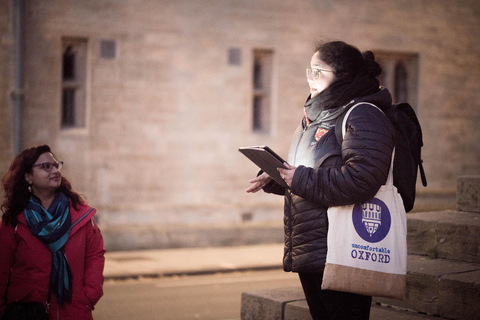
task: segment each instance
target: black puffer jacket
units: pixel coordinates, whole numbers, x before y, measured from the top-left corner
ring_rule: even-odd
[[[307,127],[304,120],[295,132],[287,161],[292,165],[297,166],[290,190],[286,190],[273,182],[264,188],[265,192],[285,193],[284,222],[285,235],[284,270],[297,272],[314,273],[322,272],[325,264],[327,249],[327,232],[328,228],[327,211],[328,207],[360,203],[371,199],[386,181],[390,165],[394,142],[394,131],[390,122],[381,111],[367,104],[360,104],[351,112],[347,122],[347,130],[341,147],[338,142],[333,127],[320,137],[322,130],[320,122],[313,122]],[[391,107],[391,95],[384,89],[373,95],[356,100],[351,106],[359,102],[371,102],[385,112]]]

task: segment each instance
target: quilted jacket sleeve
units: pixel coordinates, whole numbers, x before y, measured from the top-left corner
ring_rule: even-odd
[[[342,159],[342,167],[326,168],[321,166],[317,168],[309,168],[301,165],[296,169],[292,183],[291,192],[296,195],[315,202],[321,206],[327,207],[345,205],[364,202],[372,198],[378,190],[386,181],[391,162],[391,157],[394,145],[394,130],[388,118],[378,108],[365,104],[356,107],[350,114],[347,120],[347,130],[341,147]]]

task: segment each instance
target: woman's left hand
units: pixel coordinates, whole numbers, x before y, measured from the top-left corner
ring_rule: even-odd
[[[294,174],[295,171],[297,167],[290,165],[289,164],[285,162],[284,164],[287,168],[288,169],[278,168],[277,169],[280,173],[281,177],[283,178],[287,185],[291,187],[292,182]]]

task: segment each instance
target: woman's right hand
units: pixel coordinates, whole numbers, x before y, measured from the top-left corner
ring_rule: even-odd
[[[260,190],[268,184],[272,179],[267,173],[263,172],[263,173],[255,178],[250,180],[249,182],[253,185],[247,189],[246,190],[247,193],[254,193]]]

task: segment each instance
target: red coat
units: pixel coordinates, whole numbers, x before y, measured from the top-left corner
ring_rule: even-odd
[[[19,215],[17,227],[6,226],[2,220],[0,227],[0,316],[7,303],[18,301],[38,301],[46,303],[48,294],[52,255],[50,251],[39,239],[32,235],[26,223],[25,217],[23,213]],[[71,230],[69,238],[64,247],[64,251],[72,272],[72,303],[65,302],[63,307],[57,306],[55,295],[51,294],[50,315],[50,320],[57,319],[93,319],[92,314],[95,305],[103,294],[102,288],[104,279],[103,275],[105,250],[103,246],[103,237],[93,217],[97,210],[94,209],[80,222]],[[79,206],[80,211],[75,210],[70,206],[72,224],[87,212],[91,208],[87,206]]]

